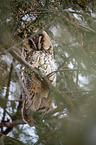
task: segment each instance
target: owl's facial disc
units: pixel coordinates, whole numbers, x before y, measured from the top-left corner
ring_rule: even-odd
[[[28,39],[28,43],[30,47],[30,49],[35,50],[37,50],[37,44],[38,42],[35,36],[34,38],[32,38]]]
[[[42,39],[43,40],[42,38],[44,37],[42,35],[38,35],[33,38],[28,39],[28,43],[30,47],[30,49],[34,51],[34,50],[38,51],[42,50],[43,43]]]
[[[44,30],[43,32],[39,34],[34,37],[29,39],[28,42],[29,45],[31,50],[34,51],[40,51],[45,50],[46,51],[51,49],[52,47],[52,45],[50,39],[48,35]]]

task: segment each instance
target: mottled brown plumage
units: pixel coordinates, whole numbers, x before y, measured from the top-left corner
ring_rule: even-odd
[[[46,114],[49,110],[51,106],[52,102],[52,96],[49,96],[49,89],[45,86],[36,78],[34,73],[29,69],[31,68],[24,68],[23,66],[22,70],[22,74],[25,88],[27,88],[28,94],[26,94],[24,93],[23,113],[23,117],[24,121],[28,123],[31,127],[35,122],[35,118],[38,116],[42,117],[42,115]],[[27,40],[24,45],[23,55],[26,61],[27,61],[34,67],[35,67],[41,71],[45,76],[50,73],[56,70],[56,65],[54,61],[53,50],[53,48],[50,39],[48,35],[44,30],[43,32],[32,39]],[[55,87],[56,83],[56,74],[55,74],[50,77],[49,78],[49,79]]]

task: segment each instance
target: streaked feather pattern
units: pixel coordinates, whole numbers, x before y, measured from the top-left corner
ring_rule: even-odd
[[[43,116],[42,115],[46,114],[49,110],[51,106],[52,102],[52,96],[49,96],[49,89],[40,82],[35,76],[34,72],[32,72],[30,68],[24,68],[23,66],[22,70],[22,74],[24,82],[24,85],[27,89],[30,95],[25,94],[24,96],[23,111],[23,117],[24,121],[28,123],[31,127],[34,124],[35,120],[35,118],[39,115]],[[50,39],[48,35],[44,30],[43,32],[32,39],[29,40],[25,42],[25,46],[23,54],[26,61],[27,61],[34,67],[38,68],[45,76],[56,70],[56,65],[54,61],[53,50],[53,48]],[[55,87],[56,83],[56,74],[55,74],[50,77],[49,78],[49,79]]]

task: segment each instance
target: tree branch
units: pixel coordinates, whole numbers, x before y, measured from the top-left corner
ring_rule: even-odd
[[[9,122],[2,122],[0,123],[0,127],[7,127],[12,128],[16,126],[17,125],[21,124],[25,124],[26,123],[22,120],[17,120],[15,121],[11,122],[13,123]]]
[[[35,75],[40,82],[41,80],[41,83],[47,87],[52,88],[53,88],[53,86],[48,79],[48,78],[43,75],[40,71],[33,67],[32,66],[31,64],[30,64],[19,56],[15,51],[11,50],[9,50],[9,52],[13,57],[15,59],[21,63],[21,65],[24,65],[26,67],[30,67],[31,69],[35,74]]]
[[[11,116],[12,122],[6,121],[2,121],[1,124],[0,122],[1,126],[5,126],[8,128],[6,130],[2,132],[2,133],[6,135],[7,134],[14,128],[12,127],[16,127],[15,126],[20,124],[24,124],[24,121],[20,118],[22,118],[21,115],[22,102],[20,100],[18,107],[17,106],[17,111],[14,116]],[[21,99],[22,94],[20,97]]]
[[[42,84],[47,87],[56,94],[59,95],[59,99],[62,100],[63,97],[64,101],[66,101],[66,99],[61,93],[58,89],[53,86],[48,78],[41,73],[42,72],[37,69],[32,67],[31,64],[30,64],[19,56],[15,51],[11,50],[8,52],[18,61],[23,65],[26,67],[30,67],[30,68],[34,73],[38,80],[41,81]]]
[[[9,93],[9,89],[12,75],[13,67],[13,63],[11,63],[9,75],[8,80],[6,93],[5,98],[6,99],[8,100]],[[4,121],[5,117],[6,109],[7,100],[5,103],[3,115],[2,121]],[[3,128],[2,127],[2,129],[3,129]]]

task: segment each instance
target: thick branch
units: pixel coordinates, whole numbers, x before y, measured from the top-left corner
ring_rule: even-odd
[[[9,122],[2,122],[0,123],[0,127],[7,127],[12,128],[16,126],[17,125],[21,124],[25,124],[26,123],[22,120],[17,120],[15,121],[11,122],[13,123]]]
[[[32,67],[31,64],[30,64],[19,56],[15,51],[11,50],[8,52],[18,61],[23,65],[26,67],[30,67],[30,68],[35,74],[35,75],[39,81],[41,81],[42,84],[47,87],[52,91],[60,96],[62,96],[61,99],[63,98],[65,100],[67,99],[63,96],[62,95],[58,89],[53,86],[46,76],[45,76],[41,73],[42,72],[37,69]]]
[[[30,67],[31,69],[35,74],[35,75],[38,79],[39,80],[43,83],[42,84],[46,85],[47,87],[52,88],[53,86],[48,79],[48,78],[43,75],[40,71],[35,68],[33,68],[31,64],[30,64],[19,56],[15,51],[11,50],[9,52],[13,57],[14,58],[18,61],[23,65],[26,67]]]

